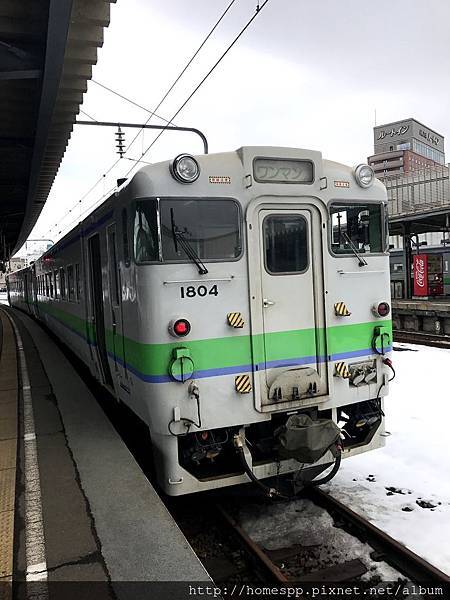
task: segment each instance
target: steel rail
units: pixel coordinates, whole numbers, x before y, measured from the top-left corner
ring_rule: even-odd
[[[349,533],[369,545],[380,554],[377,559],[388,563],[413,582],[418,583],[432,583],[446,586],[450,585],[450,577],[421,557],[416,554],[333,497],[318,488],[308,488],[303,496],[325,509],[333,516],[337,516],[347,526]],[[336,572],[335,567],[330,567],[295,578],[285,574],[281,570],[262,549],[243,529],[222,505],[216,505],[218,512],[244,545],[246,551],[252,558],[256,558],[262,568],[271,581],[287,585],[303,581],[316,581],[315,577],[325,576],[326,572]],[[353,566],[354,561],[350,561],[339,566],[344,570]],[[349,577],[339,577],[339,581],[347,581]]]
[[[265,572],[269,575],[270,579],[280,583],[293,583],[282,572],[278,566],[274,564],[267,555],[246,533],[239,525],[235,519],[221,506],[217,505],[216,507],[219,513],[226,522],[239,537],[244,544],[249,554],[256,557],[263,567]]]
[[[398,330],[393,330],[394,342],[405,343],[409,343],[447,349],[450,348],[450,336],[421,332]]]
[[[398,569],[402,573],[413,581],[419,583],[431,582],[446,585],[450,585],[450,577],[427,561],[390,536],[332,496],[317,488],[307,488],[306,497],[327,510],[332,514],[338,515],[341,519],[359,532],[360,538],[382,554],[381,559]]]

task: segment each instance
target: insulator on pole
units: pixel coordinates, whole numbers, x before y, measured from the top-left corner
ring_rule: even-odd
[[[115,134],[116,147],[117,149],[116,153],[119,154],[120,158],[122,158],[125,153],[125,132],[122,131],[120,125],[119,125],[117,130]]]

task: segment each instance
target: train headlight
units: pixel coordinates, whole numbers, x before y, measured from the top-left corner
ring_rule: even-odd
[[[170,171],[173,177],[178,181],[182,183],[192,183],[196,181],[200,174],[200,168],[196,160],[191,156],[187,154],[181,154],[176,157],[170,167]]]
[[[370,187],[374,183],[375,175],[373,169],[369,165],[365,164],[360,164],[355,168],[354,175],[357,182],[361,187],[366,188]]]

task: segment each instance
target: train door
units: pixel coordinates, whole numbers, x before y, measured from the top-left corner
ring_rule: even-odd
[[[104,312],[102,273],[101,262],[100,240],[99,233],[88,239],[91,298],[92,330],[96,351],[98,364],[100,365],[101,375],[104,383],[108,386],[112,388],[113,384],[108,358],[106,342],[105,317]]]
[[[112,332],[112,340],[115,368],[115,372],[119,379],[119,385],[126,387],[125,381],[127,377],[123,319],[123,311],[121,293],[121,286],[120,275],[117,258],[116,224],[112,224],[107,229],[107,242],[108,262],[109,284],[110,303]]]
[[[261,208],[258,213],[263,339],[263,372],[260,376],[261,400],[260,410],[272,410],[287,407],[294,407],[317,402],[319,397],[328,393],[325,347],[322,257],[321,252],[321,222],[319,213],[313,206],[289,204]]]

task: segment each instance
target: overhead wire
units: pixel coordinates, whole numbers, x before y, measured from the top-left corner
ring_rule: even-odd
[[[236,1],[237,0],[231,0],[224,11],[204,39],[197,49],[185,65],[161,99],[153,111],[147,111],[151,113],[144,125],[148,124],[154,114],[157,117],[156,112],[174,88],[178,82],[192,63],[211,36],[225,16]],[[120,161],[120,156],[96,181],[88,190],[65,214],[62,218],[49,229],[49,233],[78,206],[83,202],[83,201],[115,167]],[[126,154],[145,128],[141,128],[129,144],[124,154]],[[173,124],[174,116],[168,121],[165,119],[167,125]],[[146,152],[141,151],[141,159]],[[122,97],[128,101],[134,102],[127,98]],[[111,93],[116,93],[110,89]],[[100,85],[99,82],[94,82]]]
[[[221,22],[236,1],[237,0],[231,0],[224,11],[191,57],[187,62],[173,82],[164,94],[154,109],[154,114],[158,110],[175,87],[184,74],[200,52],[204,46]],[[144,129],[141,128],[128,146],[127,150],[129,150]],[[167,122],[167,125],[172,125],[174,117]],[[147,125],[151,119],[151,114],[144,124]]]
[[[156,117],[168,124],[170,123],[168,120],[150,109],[140,104],[128,97],[98,81],[91,79],[92,83],[93,83],[115,95],[133,105],[143,110],[151,115]]]
[[[261,5],[257,7],[255,13],[242,29],[208,72],[198,84],[187,98],[170,119],[171,123],[189,102],[195,94],[214,71],[220,63],[236,43],[267,4],[270,0],[265,0]],[[156,137],[140,157],[143,158],[167,129],[166,126]],[[135,164],[125,175],[127,178],[136,166]]]
[[[80,108],[80,113],[84,114],[86,116],[90,119],[95,122],[98,122],[98,120],[93,117],[85,111],[81,109]]]

